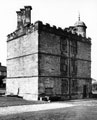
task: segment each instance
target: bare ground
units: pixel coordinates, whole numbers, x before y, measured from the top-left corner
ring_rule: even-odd
[[[0,116],[0,120],[97,120],[97,100],[95,99],[90,99],[86,100],[77,100],[67,101],[61,102],[63,105],[67,103],[68,104],[72,104],[72,106],[68,107],[59,108],[46,110],[38,111],[27,112],[15,114],[13,114],[5,116]],[[52,104],[51,102],[50,104]]]

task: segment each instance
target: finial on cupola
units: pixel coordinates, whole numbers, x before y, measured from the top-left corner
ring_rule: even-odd
[[[78,12],[78,21],[80,21],[80,12]]]

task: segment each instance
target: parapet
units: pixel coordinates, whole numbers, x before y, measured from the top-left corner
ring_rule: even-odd
[[[60,27],[57,28],[55,25],[52,26],[49,24],[48,23],[44,24],[40,21],[37,21],[33,24],[31,24],[31,13],[32,7],[30,6],[23,6],[25,7],[19,10],[21,11],[16,11],[17,15],[17,29],[12,33],[7,36],[8,39],[6,40],[9,41],[15,39],[21,36],[29,34],[35,31],[36,30],[37,30],[39,34],[42,30],[43,31],[53,34],[57,34],[55,35],[71,38],[77,40],[79,40],[85,42],[91,43],[91,42],[90,38],[82,37],[82,36],[77,34],[76,32],[76,28],[73,26],[71,26],[68,28],[63,29]]]
[[[63,29],[60,27],[57,28],[55,25],[51,26],[51,25],[47,23],[45,24],[42,23],[42,21],[37,21],[33,24],[28,24],[25,26],[19,29],[18,29],[12,33],[7,36],[8,37],[7,41],[9,41],[17,38],[21,36],[29,34],[37,30],[39,34],[40,33],[43,31],[46,32],[53,34],[55,34],[59,36],[67,37],[68,38],[72,38],[74,41],[74,39],[79,41],[86,42],[90,44],[91,44],[91,38],[82,37],[82,36],[77,34],[76,32],[72,32],[72,28],[71,30],[68,28]]]
[[[68,28],[63,29],[60,27],[57,28],[55,25],[52,26],[49,24],[48,23],[44,24],[40,21],[37,21],[33,24],[31,24],[31,13],[32,7],[30,6],[23,6],[25,7],[19,10],[21,11],[16,11],[17,15],[17,29],[12,33],[7,36],[7,41],[9,41],[17,38],[21,36],[29,34],[35,31],[36,30],[37,30],[39,34],[42,30],[43,31],[53,34],[57,34],[55,35],[71,38],[77,40],[82,40],[80,41],[91,43],[90,41],[91,40],[85,37],[83,37],[77,34],[74,26],[71,26]]]

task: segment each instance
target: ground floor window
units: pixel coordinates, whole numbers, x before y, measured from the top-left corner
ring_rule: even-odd
[[[45,87],[45,93],[46,95],[50,95],[53,94],[54,82],[55,81],[51,78],[47,78],[47,80],[46,78],[44,83]]]
[[[78,84],[76,79],[73,79],[72,82],[72,93],[77,93],[78,89]]]
[[[62,94],[64,94],[68,93],[68,80],[66,79],[62,79],[62,83],[61,88]]]
[[[50,95],[53,94],[53,89],[51,88],[45,88],[45,93],[46,95]]]

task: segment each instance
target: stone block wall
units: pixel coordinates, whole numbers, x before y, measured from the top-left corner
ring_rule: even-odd
[[[7,59],[11,59],[12,58],[26,56],[34,53],[34,54],[38,52],[38,33],[39,32],[35,31],[33,33],[18,37],[18,38],[11,40],[10,39],[7,43]]]
[[[89,61],[81,60],[77,60],[77,77],[90,78],[91,76],[91,62]]]
[[[52,96],[61,95],[61,79],[57,77],[53,77],[47,76],[49,77],[39,77],[39,94],[40,96],[44,95],[48,95]],[[49,91],[46,91],[47,90]]]
[[[76,97],[83,98],[85,95],[83,94],[86,94],[86,98],[87,96],[88,98],[91,92],[91,44],[86,42],[77,41],[77,54],[76,58],[77,64],[77,73],[76,78],[77,76],[77,88],[78,86],[77,91],[78,96]]]
[[[40,62],[39,65],[39,75],[42,76],[60,76],[60,57],[51,55],[43,54],[38,55],[40,56],[39,59],[40,59],[39,62]]]
[[[7,61],[7,67],[8,65],[7,72],[7,76],[11,78],[12,76],[12,78],[17,77],[25,77],[38,76],[38,54],[33,54],[31,55],[26,56],[15,58],[17,59],[11,59]]]
[[[58,86],[55,87],[59,88],[59,92],[60,91],[59,95],[65,98],[69,98],[69,93],[72,99],[73,98],[82,98],[83,96],[83,88],[85,84],[87,87],[87,93],[89,93],[91,88],[90,77],[91,79],[91,44],[78,40],[77,39],[72,37],[72,35],[71,34],[71,38],[67,36],[60,36],[56,34],[45,31],[41,31],[39,37],[39,73],[40,77],[39,78],[39,83],[40,87],[39,91],[41,91],[45,94],[46,94],[45,89],[46,89],[45,85],[45,81],[49,81],[49,84],[53,84],[51,89],[49,90],[53,91],[50,93],[53,94],[58,93],[56,88],[55,90],[55,88],[54,84],[58,85]],[[62,75],[61,70],[61,60],[66,60],[62,58],[66,58],[67,60],[67,71],[68,71],[67,75]],[[71,74],[71,63],[72,59],[76,61],[77,72],[76,73],[73,77]],[[74,54],[71,48],[73,45],[75,47],[75,52]],[[54,78],[59,79],[60,83],[59,85],[56,83],[58,82],[54,80],[56,79]],[[67,48],[65,49],[64,45],[67,45]],[[82,81],[82,83],[81,83],[78,81]],[[80,92],[80,88],[82,89]],[[64,48],[64,49],[62,48],[63,46]],[[42,88],[43,85],[43,90]],[[67,88],[67,92],[66,90]]]
[[[61,95],[61,86],[60,69],[60,53],[61,55],[60,46],[60,36],[58,36],[58,35],[43,31],[41,31],[39,37],[40,38],[39,41],[39,93],[40,97],[42,95],[48,95],[52,96]]]
[[[61,54],[60,49],[60,36],[59,36],[55,34],[43,31],[41,31],[40,34],[39,40],[39,44],[40,48],[39,46],[39,52],[42,53],[46,53],[54,55],[60,55]]]
[[[63,37],[56,34],[45,31],[41,31],[39,35],[39,93],[40,97],[41,95],[58,96],[64,97],[65,94],[65,100],[68,96],[69,92],[69,79],[66,78],[61,76],[61,59],[65,57],[66,58],[67,58],[69,49],[68,46],[68,40],[65,36],[63,39]],[[62,51],[62,42],[63,44],[65,40],[67,43],[67,53],[62,53],[65,51]]]
[[[86,43],[82,42],[78,42],[77,45],[78,45],[77,49],[78,47],[77,53],[78,51],[77,56],[77,60],[78,58],[77,63],[77,76],[80,77],[87,78],[91,78],[91,44]]]
[[[8,95],[17,95],[23,97],[27,96],[28,95],[32,95],[33,96],[33,100],[38,100],[38,77],[29,77],[25,78],[21,77],[23,78],[11,78],[13,79],[8,78],[7,81],[7,82],[6,86],[7,84],[6,88],[8,88],[6,90]]]
[[[29,99],[38,100],[38,97],[43,95],[50,96],[60,96],[65,99],[72,98],[81,98],[86,95],[83,95],[84,91],[89,97],[89,92],[91,92],[91,45],[89,41],[84,41],[89,39],[78,36],[74,35],[59,28],[54,27],[50,27],[49,24],[43,25],[43,23],[39,21],[33,25],[29,26],[28,32],[24,35],[23,35],[11,40],[9,36],[9,38],[7,42],[7,59],[7,90],[7,94],[12,94],[21,96],[25,99]],[[75,66],[77,67],[72,67]]]
[[[7,94],[20,95],[18,96],[26,97],[25,100],[29,94],[33,95],[33,98],[31,99],[38,99],[38,34],[37,30],[31,33],[12,40],[7,41],[7,84],[6,86],[7,90]]]

